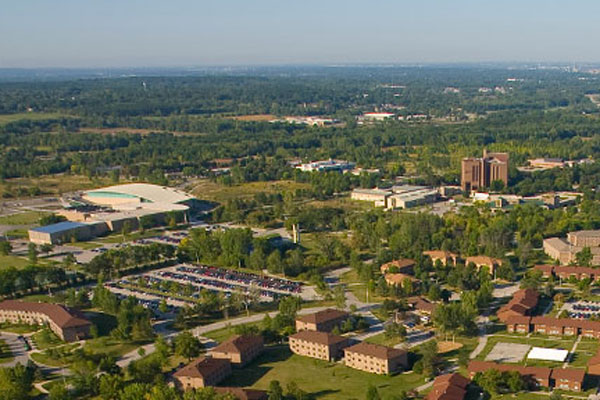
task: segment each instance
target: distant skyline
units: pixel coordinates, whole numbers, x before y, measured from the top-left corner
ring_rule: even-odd
[[[505,0],[501,1],[471,0],[425,0],[421,1],[387,0],[362,1],[350,0],[305,0],[301,1],[271,0],[168,0],[102,0],[98,1],[66,0],[36,0],[18,1],[0,0],[0,68],[165,67],[190,66],[389,63],[558,62],[576,63],[600,62],[600,46],[596,43],[600,37],[600,0],[557,1],[553,0]]]

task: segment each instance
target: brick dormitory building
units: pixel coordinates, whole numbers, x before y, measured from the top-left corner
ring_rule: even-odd
[[[262,353],[264,344],[262,336],[246,335],[242,336],[236,335],[218,345],[210,351],[210,355],[214,358],[229,360],[233,366],[242,367],[250,362]]]
[[[56,304],[26,302],[14,300],[5,300],[0,303],[0,322],[7,322],[15,324],[46,325],[59,337],[66,342],[71,342],[83,339],[89,337],[91,324],[82,313],[77,310]]]
[[[509,371],[516,371],[530,383],[536,387],[540,387],[553,388],[572,391],[581,391],[586,374],[584,369],[562,368],[530,367],[512,364],[501,364],[494,362],[473,360],[469,362],[468,369],[471,380],[478,373],[482,373],[488,370]]]
[[[457,373],[450,374],[441,375],[435,378],[432,389],[425,398],[425,400],[464,400],[467,391],[467,387],[470,383],[470,380]]]
[[[299,355],[315,358],[328,361],[332,361],[342,357],[344,348],[349,346],[350,343],[348,338],[331,334],[327,332],[309,331],[300,331],[295,334],[289,336],[289,345],[292,352]]]
[[[379,374],[391,374],[407,368],[408,366],[408,355],[407,351],[364,342],[359,343],[344,349],[344,362],[346,366],[367,372]]]
[[[210,386],[214,386],[230,375],[232,371],[229,359],[221,359],[209,357],[200,357],[185,366],[174,373],[173,376],[178,386],[183,390],[202,388]]]
[[[337,326],[339,326],[350,317],[349,313],[335,309],[329,308],[315,313],[302,316],[297,318],[295,322],[297,331],[301,331],[305,330],[314,331],[329,332]]]

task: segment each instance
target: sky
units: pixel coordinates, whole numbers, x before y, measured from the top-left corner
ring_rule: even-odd
[[[600,0],[372,0],[368,1],[338,0],[0,0],[0,68],[85,67],[154,67],[248,65],[333,64],[508,62],[600,62]]]

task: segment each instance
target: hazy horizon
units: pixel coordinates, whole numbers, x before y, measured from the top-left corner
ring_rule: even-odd
[[[11,2],[4,5],[0,16],[0,68],[172,68],[310,65],[445,64],[511,63],[527,64],[548,63],[600,63],[600,49],[593,40],[600,36],[600,26],[596,20],[600,12],[600,2],[578,0],[570,2],[531,0],[527,2],[512,0],[494,3],[474,0],[409,2],[381,0],[367,3],[354,0],[287,2],[264,0],[249,2],[234,0],[210,3],[179,0],[168,2],[153,0],[136,0],[92,2],[61,0],[50,2],[33,0],[26,2]]]

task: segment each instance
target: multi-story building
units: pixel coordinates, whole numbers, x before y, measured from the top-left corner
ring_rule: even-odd
[[[563,265],[569,264],[576,261],[576,255],[586,247],[590,248],[592,255],[591,265],[600,265],[600,230],[583,230],[581,231],[569,232],[566,239],[557,237],[546,238],[543,242],[543,247],[546,254],[552,258],[559,261]]]
[[[34,325],[46,325],[58,336],[64,341],[71,342],[83,339],[89,337],[91,324],[84,316],[81,312],[61,305],[44,303],[25,302],[14,300],[5,300],[0,303],[0,322],[19,323]]]
[[[289,343],[290,349],[293,353],[304,356],[330,361],[338,359],[343,355],[343,349],[349,345],[349,339],[342,336],[333,335],[327,332],[309,331],[300,331],[297,333],[289,336]]]
[[[438,260],[445,266],[451,265],[454,266],[456,265],[459,259],[459,255],[455,253],[449,251],[439,250],[431,250],[429,251],[423,251],[423,255],[430,257],[434,265]]]
[[[364,201],[368,201],[373,202],[375,207],[385,207],[387,203],[387,198],[392,194],[392,190],[378,189],[365,189],[357,188],[352,191],[351,196],[352,200]]]
[[[381,374],[391,374],[408,367],[407,351],[364,342],[362,342],[344,349],[344,362],[346,366],[356,369],[372,373]]]
[[[495,276],[496,269],[503,265],[503,260],[486,256],[473,256],[466,258],[465,263],[467,266],[472,263],[478,271],[483,267],[487,267],[491,276]]]
[[[539,296],[536,290],[530,289],[523,289],[516,292],[508,303],[499,309],[496,315],[497,315],[500,321],[506,322],[510,317],[530,315],[532,311],[537,305]]]
[[[407,274],[413,273],[414,266],[416,265],[416,260],[411,259],[402,258],[404,259],[398,259],[381,265],[380,272],[384,274],[388,272],[392,272],[409,273]]]
[[[435,378],[432,389],[425,398],[425,400],[464,400],[470,380],[457,373],[441,375]]]
[[[488,370],[494,369],[501,372],[508,371],[516,371],[527,381],[537,387],[544,387],[548,388],[552,387],[551,380],[552,369],[544,367],[528,367],[511,364],[502,364],[494,362],[471,360],[468,365],[468,371],[471,379],[473,379],[477,373],[482,373]]]
[[[333,327],[339,326],[350,317],[349,313],[339,310],[329,308],[315,313],[302,316],[296,319],[296,330],[299,331],[305,330],[314,331],[329,332],[335,328]]]
[[[245,335],[244,336],[236,335],[220,344],[211,350],[210,353],[213,358],[223,359],[227,359],[235,366],[244,366],[262,353],[264,344],[263,336]]]
[[[508,167],[509,157],[508,153],[489,153],[484,149],[482,158],[463,158],[461,166],[461,186],[463,193],[469,193],[472,191],[488,187],[495,181],[502,181],[506,187],[508,184]]]
[[[195,389],[210,386],[214,386],[230,375],[232,371],[229,359],[220,359],[209,357],[200,357],[172,374],[177,384],[182,390]]]
[[[535,265],[534,269],[542,271],[544,277],[549,277],[553,276],[565,280],[567,280],[573,277],[578,280],[589,278],[594,281],[600,280],[600,269],[587,267],[573,266],[542,265]]]

